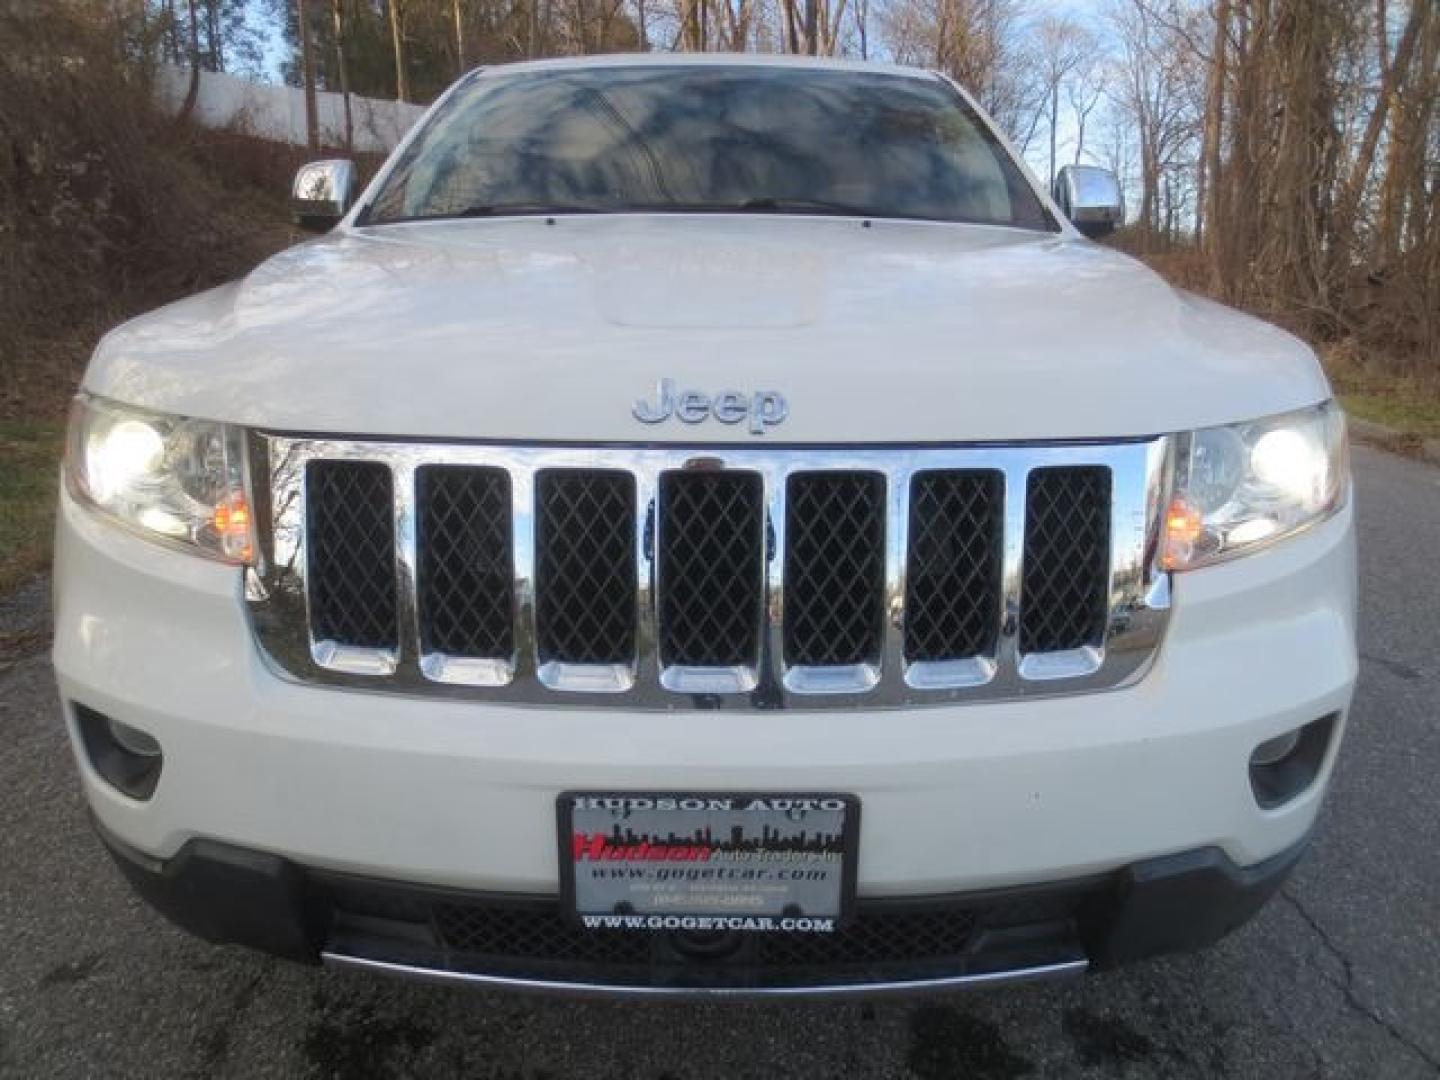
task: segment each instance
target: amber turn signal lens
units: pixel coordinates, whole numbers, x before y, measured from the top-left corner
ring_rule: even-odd
[[[1203,534],[1203,516],[1199,509],[1178,495],[1171,502],[1166,512],[1161,561],[1166,570],[1182,569],[1192,558],[1196,544]]]
[[[251,561],[253,553],[250,510],[244,498],[237,496],[216,507],[212,520],[215,532],[219,536],[225,555],[243,562]]]

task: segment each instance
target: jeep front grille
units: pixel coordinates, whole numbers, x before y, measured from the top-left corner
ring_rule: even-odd
[[[777,447],[514,447],[255,436],[252,457],[261,540],[261,561],[246,584],[257,634],[270,660],[295,679],[378,690],[544,703],[713,708],[880,707],[1070,693],[1116,687],[1139,678],[1159,642],[1168,606],[1168,578],[1154,567],[1168,439],[1099,444],[833,450]]]

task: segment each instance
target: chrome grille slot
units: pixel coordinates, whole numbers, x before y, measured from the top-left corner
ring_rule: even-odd
[[[885,477],[873,472],[817,471],[796,473],[788,480],[785,579],[784,650],[786,663],[800,667],[854,666],[878,663],[884,613]]]
[[[308,468],[306,478],[306,509],[309,528],[307,573],[310,623],[319,653],[332,657],[337,647],[384,652],[398,648],[397,584],[393,519],[393,482],[390,468],[384,463],[345,461],[313,461]]]
[[[907,590],[905,606],[905,657],[914,662],[944,662],[993,654],[1000,628],[998,616],[1001,593],[1004,475],[996,470],[941,471],[933,470],[916,474],[911,480]]]
[[[1058,653],[1102,646],[1105,633],[1110,549],[1110,471],[1101,466],[1039,468],[1030,474],[1027,495],[1019,645],[1021,654]]]
[[[503,702],[661,709],[883,708],[1069,694],[1128,685],[1145,672],[1167,624],[1169,579],[1154,563],[1171,442],[1164,438],[1105,444],[818,449],[768,446],[534,447],[256,435],[252,437],[251,475],[270,478],[255,500],[261,561],[246,577],[253,627],[266,658],[285,677],[328,685]]]
[[[764,589],[762,476],[753,472],[698,470],[666,472],[661,478],[658,556],[660,661],[667,667],[754,667],[758,666]]]
[[[579,665],[629,665],[636,652],[635,487],[632,476],[620,470],[545,470],[536,477],[536,543],[537,639],[540,662]]]
[[[513,652],[514,569],[512,547],[511,488],[509,474],[500,468],[433,465],[420,468],[415,474],[418,527],[418,609],[420,648],[427,655],[508,660]]]

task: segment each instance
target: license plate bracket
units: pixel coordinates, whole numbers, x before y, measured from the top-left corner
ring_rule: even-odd
[[[731,931],[833,932],[847,921],[854,907],[860,804],[855,796],[841,793],[568,791],[557,798],[562,909],[587,929]]]

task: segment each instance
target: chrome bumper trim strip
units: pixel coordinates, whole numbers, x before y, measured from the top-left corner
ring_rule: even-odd
[[[994,972],[856,984],[825,984],[771,987],[662,987],[638,985],[614,985],[473,973],[423,967],[326,951],[322,953],[322,962],[330,968],[360,970],[434,983],[491,989],[594,998],[736,1000],[772,998],[823,999],[916,995],[1081,975],[1088,970],[1089,960],[1079,959]]]

